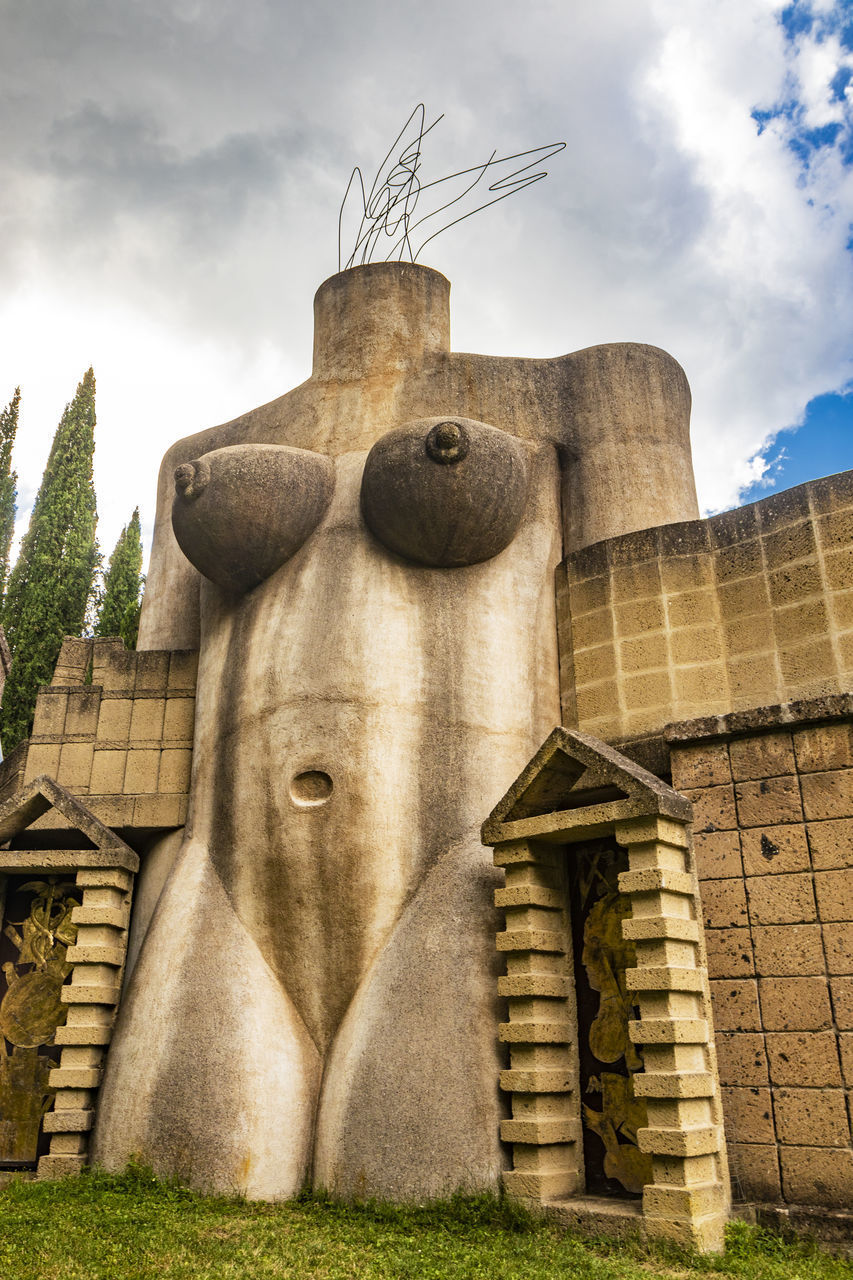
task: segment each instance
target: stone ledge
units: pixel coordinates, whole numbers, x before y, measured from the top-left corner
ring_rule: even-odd
[[[853,720],[853,693],[841,693],[816,698],[754,708],[725,715],[705,717],[667,724],[664,729],[664,737],[670,747],[704,740],[725,739],[752,733],[829,722]]]

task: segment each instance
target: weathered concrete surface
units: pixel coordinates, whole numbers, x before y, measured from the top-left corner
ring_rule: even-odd
[[[164,461],[158,520],[140,644],[200,646],[191,804],[186,839],[145,936],[109,1059],[95,1157],[114,1167],[133,1154],[200,1185],[271,1198],[295,1193],[313,1164],[315,1181],[347,1194],[421,1197],[496,1185],[500,1164],[491,878],[478,839],[479,824],[560,716],[554,576],[564,539],[696,514],[688,459],[686,382],[671,358],[649,347],[604,348],[553,361],[500,360],[449,353],[448,283],[426,268],[388,264],[352,270],[327,282],[317,294],[314,375],[282,400],[174,446]],[[275,444],[324,455],[334,467],[334,491],[318,525],[279,567],[242,596],[200,577],[177,548],[170,522],[174,469],[219,449],[249,444]],[[437,459],[460,444],[451,430],[430,433],[445,420],[470,440],[466,458]],[[379,475],[393,454],[384,483],[362,492],[370,450]],[[386,517],[398,501],[418,512],[413,543],[404,519]],[[410,456],[391,448],[403,427]],[[624,445],[612,447],[600,411]]]

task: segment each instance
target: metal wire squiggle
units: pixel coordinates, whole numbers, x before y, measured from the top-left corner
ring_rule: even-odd
[[[360,167],[353,168],[340,208],[338,226],[338,270],[377,261],[406,260],[415,262],[426,244],[453,225],[547,177],[547,170],[530,171],[566,147],[566,142],[553,143],[499,158],[495,150],[485,162],[426,183],[419,178],[423,140],[444,116],[440,114],[429,126],[425,122],[425,106],[421,103],[414,109],[383,160],[367,193]],[[418,248],[413,247],[413,234],[444,212],[460,204],[474,189],[488,172],[499,172],[487,189],[494,196],[449,220],[421,240],[419,234],[414,236]],[[361,214],[353,250],[344,262],[342,247],[344,214],[350,194],[355,191],[360,193]],[[463,188],[454,195],[449,187],[443,194],[451,195],[430,212],[415,217],[416,209],[423,193],[460,180]],[[527,160],[525,164],[509,172],[497,169],[517,160]]]

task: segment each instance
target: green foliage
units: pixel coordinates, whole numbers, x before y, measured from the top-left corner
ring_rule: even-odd
[[[95,537],[97,514],[92,472],[95,418],[95,378],[90,367],[78,387],[74,398],[66,407],[58,427],[17,562],[9,577],[2,618],[14,662],[4,690],[1,725],[4,748],[8,750],[28,733],[39,686],[50,681],[64,634],[80,634],[99,558]]]
[[[138,630],[142,583],[142,545],[139,512],[136,507],[128,525],[123,528],[111,557],[105,579],[102,599],[94,632],[95,636],[120,636],[128,649],[135,648]]]
[[[21,394],[18,386],[11,401],[0,413],[0,609],[4,597],[9,571],[9,558],[15,523],[17,491],[17,477],[11,466],[12,454],[17,429]]]
[[[292,1202],[275,1204],[199,1196],[173,1181],[163,1183],[138,1164],[118,1178],[93,1169],[61,1182],[15,1181],[0,1191],[0,1274],[19,1280],[114,1280],[118,1275],[140,1280],[285,1280],[562,1280],[687,1280],[716,1274],[723,1280],[850,1280],[850,1265],[805,1242],[790,1242],[739,1222],[730,1224],[725,1254],[701,1257],[675,1247],[642,1242],[586,1241],[537,1220],[503,1200],[491,1196],[459,1197],[429,1205],[346,1204],[324,1195],[305,1195]]]

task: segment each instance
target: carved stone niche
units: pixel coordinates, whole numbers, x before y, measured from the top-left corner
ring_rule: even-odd
[[[496,891],[496,904],[506,912],[506,928],[496,939],[508,965],[498,991],[508,999],[509,1020],[499,1026],[499,1038],[509,1045],[510,1065],[499,1080],[512,1102],[512,1117],[502,1122],[501,1138],[512,1146],[513,1168],[504,1175],[507,1193],[530,1206],[584,1228],[663,1236],[704,1251],[722,1250],[730,1196],[700,901],[691,838],[692,807],[687,799],[601,741],[574,731],[556,728],[484,823],[481,836],[506,874],[506,886]]]
[[[139,864],[137,854],[72,795],[50,777],[40,775],[0,806],[0,922],[3,926],[0,989],[0,1173],[35,1171],[38,1178],[54,1178],[79,1171],[85,1163],[104,1057],[110,1038],[124,970],[132,884]],[[49,827],[33,825],[51,809],[54,820]]]

